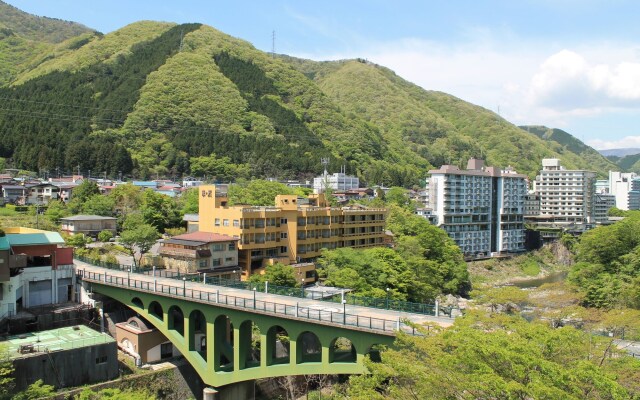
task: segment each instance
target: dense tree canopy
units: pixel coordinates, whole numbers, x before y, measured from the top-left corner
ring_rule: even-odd
[[[634,360],[627,356],[618,356],[618,352],[611,346],[611,340],[595,338],[571,327],[553,329],[542,323],[530,323],[520,318],[494,314],[490,316],[472,313],[463,318],[457,318],[453,326],[441,333],[422,336],[399,335],[393,348],[383,351],[380,363],[366,362],[370,374],[351,377],[348,392],[349,399],[581,399],[632,399],[639,395],[637,384],[628,378],[617,381],[623,363],[626,376],[637,377],[640,372],[640,360]]]
[[[617,307],[622,306],[640,308],[640,212],[629,212],[625,219],[612,225],[599,227],[583,234],[575,248],[577,261],[570,274],[569,279],[585,291],[585,304],[590,306],[603,307]]]

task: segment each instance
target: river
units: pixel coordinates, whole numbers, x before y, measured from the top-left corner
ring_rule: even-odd
[[[564,280],[568,274],[568,271],[561,271],[557,272],[553,272],[546,276],[527,279],[517,280],[509,283],[520,288],[536,288],[546,283],[552,283],[559,282]]]

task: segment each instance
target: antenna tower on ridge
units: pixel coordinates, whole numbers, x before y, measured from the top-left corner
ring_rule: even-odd
[[[271,54],[272,52],[272,58],[275,58],[275,46],[276,36],[276,32],[274,29],[272,32],[272,49]]]

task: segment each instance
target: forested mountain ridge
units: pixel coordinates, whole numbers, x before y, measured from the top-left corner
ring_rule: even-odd
[[[0,67],[16,71],[10,81],[0,81],[0,157],[8,158],[14,167],[40,171],[93,170],[96,174],[150,176],[204,175],[221,180],[256,177],[307,178],[321,172],[320,157],[331,157],[331,171],[345,165],[348,173],[357,174],[368,184],[411,186],[420,183],[430,168],[446,163],[463,164],[469,156],[484,157],[490,165],[513,166],[519,171],[535,177],[543,157],[559,157],[568,168],[589,168],[605,174],[604,166],[594,167],[573,152],[565,151],[521,130],[494,113],[441,92],[428,91],[406,81],[385,68],[360,60],[317,62],[261,52],[248,43],[201,24],[176,24],[142,21],[103,36],[87,31],[45,50],[47,54],[28,68],[15,68],[7,58],[0,58]]]
[[[0,0],[0,86],[11,82],[17,74],[25,70],[32,68],[44,59],[50,52],[55,51],[59,44],[69,39],[81,36],[89,37],[98,34],[92,30],[80,24],[56,19],[35,16],[24,12]]]
[[[560,129],[554,128],[549,128],[545,126],[520,126],[521,129],[546,141],[560,154],[564,157],[568,152],[570,156],[576,155],[587,161],[591,170],[600,171],[615,170],[620,169],[618,165],[602,155],[597,151],[570,134]]]

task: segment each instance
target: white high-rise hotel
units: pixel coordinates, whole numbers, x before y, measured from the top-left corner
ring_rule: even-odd
[[[524,251],[525,236],[524,219],[524,201],[527,191],[526,176],[509,169],[501,170],[495,167],[484,167],[484,160],[470,159],[466,171],[452,165],[444,165],[440,169],[429,171],[429,198],[433,213],[436,217],[436,224],[442,228],[454,239],[466,256],[488,256],[493,253],[500,253]]]
[[[567,170],[562,167],[559,159],[542,159],[542,169],[536,179],[534,191],[540,196],[540,216],[552,217],[555,223],[591,224],[595,223],[595,190],[596,172],[581,170]]]

